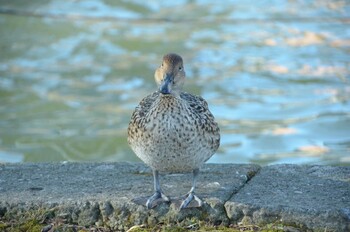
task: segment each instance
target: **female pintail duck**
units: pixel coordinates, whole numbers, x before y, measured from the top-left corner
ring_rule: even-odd
[[[220,130],[211,112],[209,111],[207,102],[201,97],[181,91],[185,81],[185,72],[182,58],[179,55],[171,53],[164,56],[162,63],[155,71],[155,80],[158,86],[158,91],[154,92],[143,99],[136,108],[132,115],[128,130],[128,143],[139,158],[152,168],[153,172],[155,193],[147,200],[146,206],[149,208],[154,208],[154,202],[159,199],[167,202],[171,201],[162,191],[159,180],[159,172],[178,173],[193,172],[193,178],[192,187],[181,204],[180,209],[186,208],[193,199],[201,206],[204,203],[194,194],[196,181],[201,165],[209,159],[218,149],[220,142]]]

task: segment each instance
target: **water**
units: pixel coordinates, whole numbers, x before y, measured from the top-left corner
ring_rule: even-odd
[[[185,90],[203,96],[207,101],[221,128],[222,138],[220,150],[208,162],[257,163],[261,164],[290,163],[350,165],[350,5],[348,1],[235,1],[221,3],[202,0],[194,1],[118,1],[100,0],[78,1],[31,1],[0,1],[0,162],[85,161],[138,161],[126,143],[126,129],[133,109],[141,99],[156,88],[153,79],[154,70],[160,63],[163,53],[174,52],[181,54],[185,61],[185,69],[188,77]]]

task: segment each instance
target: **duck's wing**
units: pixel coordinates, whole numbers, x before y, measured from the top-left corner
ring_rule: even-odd
[[[135,117],[141,117],[141,118],[145,116],[150,109],[155,100],[158,98],[160,93],[159,92],[155,92],[151,94],[142,99],[139,104],[135,109],[135,110],[132,115],[132,119]]]
[[[135,109],[131,117],[131,119],[128,128],[128,141],[130,141],[136,134],[140,133],[140,130],[143,130],[145,126],[145,121],[146,115],[149,111],[151,107],[154,102],[158,97],[160,93],[159,92],[155,92],[151,94],[142,99],[139,104]]]

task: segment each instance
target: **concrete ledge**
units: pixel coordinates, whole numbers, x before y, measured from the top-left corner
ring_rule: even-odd
[[[160,223],[180,222],[189,218],[212,223],[225,225],[234,224],[253,224],[262,225],[270,223],[277,223],[293,226],[302,230],[339,231],[350,231],[350,167],[279,165],[263,167],[251,164],[244,165],[232,164],[208,164],[203,167],[199,177],[197,194],[207,203],[201,208],[194,207],[178,212],[179,198],[190,190],[191,176],[187,175],[174,174],[161,176],[161,182],[164,192],[173,199],[171,204],[164,203],[151,210],[147,210],[143,203],[147,197],[153,193],[153,187],[151,170],[141,163],[43,163],[33,164],[26,163],[22,164],[0,164],[0,221],[13,220],[24,217],[30,212],[43,212],[47,220],[60,218],[69,223],[86,226],[99,225],[118,230],[126,230],[132,226],[140,224],[154,225]]]

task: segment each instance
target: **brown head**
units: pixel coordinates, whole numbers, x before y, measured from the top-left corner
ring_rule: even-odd
[[[185,74],[182,57],[173,53],[168,54],[164,55],[163,60],[161,66],[158,67],[155,72],[155,80],[158,86],[161,93],[166,94],[179,95],[181,91],[184,84],[185,78]]]

